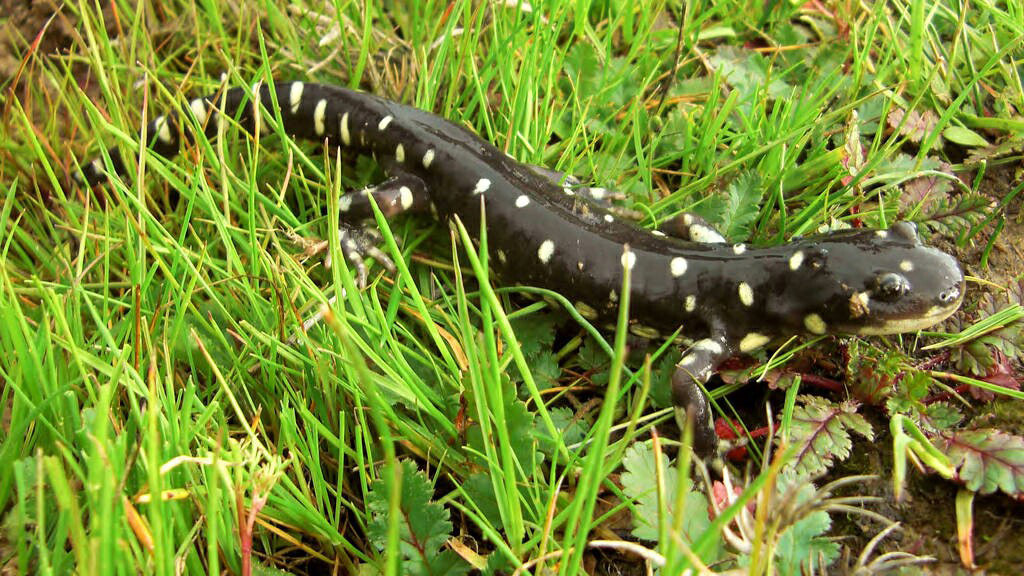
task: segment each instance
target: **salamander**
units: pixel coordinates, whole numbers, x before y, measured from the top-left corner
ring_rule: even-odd
[[[557,173],[519,162],[465,128],[433,114],[372,95],[332,85],[294,82],[222,90],[217,96],[195,98],[180,110],[153,119],[146,128],[150,149],[166,158],[174,155],[197,127],[213,138],[228,117],[250,132],[264,129],[271,116],[278,118],[293,137],[322,141],[375,157],[388,176],[380,185],[342,196],[341,249],[365,284],[365,255],[389,262],[357,225],[371,214],[369,195],[389,217],[405,212],[430,211],[443,220],[457,215],[474,236],[480,231],[481,203],[485,204],[491,259],[502,281],[544,287],[563,294],[585,318],[601,324],[614,319],[624,268],[631,269],[631,332],[648,338],[680,332],[687,338],[671,381],[673,401],[681,418],[689,405],[696,415],[695,449],[706,455],[717,445],[710,410],[702,388],[720,363],[731,355],[750,352],[781,336],[837,334],[870,335],[917,331],[944,319],[958,308],[964,295],[964,276],[955,257],[920,242],[915,225],[903,221],[881,230],[858,229],[834,232],[763,249],[729,242],[698,216],[683,213],[657,230],[644,229],[618,215],[606,201],[608,190],[577,185]],[[126,168],[119,150],[109,151],[109,164],[99,158],[84,166],[76,178],[91,186]]]

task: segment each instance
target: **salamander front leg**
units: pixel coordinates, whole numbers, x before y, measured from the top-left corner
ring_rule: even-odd
[[[357,277],[357,283],[360,289],[365,288],[367,282],[368,272],[364,259],[371,256],[391,273],[395,271],[394,263],[387,255],[377,247],[381,240],[380,234],[377,230],[360,225],[343,222],[339,224],[339,241],[344,258],[356,269]],[[332,262],[329,252],[324,264],[326,268],[331,268]]]
[[[425,183],[418,177],[399,170],[391,170],[393,175],[377,185],[343,195],[339,200],[341,216],[339,224],[339,240],[344,257],[356,269],[359,288],[365,288],[368,274],[364,260],[368,257],[374,258],[390,272],[394,271],[394,265],[391,259],[377,247],[381,239],[380,232],[366,223],[373,215],[369,198],[372,198],[386,218],[390,218],[402,213],[423,211],[429,209],[430,201]],[[324,263],[330,268],[331,262],[329,258]]]
[[[373,197],[374,201],[385,217],[390,218],[402,213],[422,212],[429,209],[430,199],[425,183],[419,178],[411,174],[399,173],[388,178],[379,184],[344,194],[339,201],[342,220],[349,222],[359,222],[373,218],[373,214],[368,197]]]
[[[713,457],[717,453],[718,438],[714,430],[712,409],[702,387],[708,380],[720,362],[731,355],[732,351],[722,336],[714,336],[696,342],[683,356],[677,365],[672,378],[672,396],[676,411],[676,418],[681,428],[685,425],[688,408],[692,407],[694,436],[693,449],[700,458]]]

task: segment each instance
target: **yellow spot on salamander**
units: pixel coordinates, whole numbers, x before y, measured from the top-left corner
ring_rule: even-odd
[[[770,337],[756,332],[752,332],[743,337],[739,345],[740,351],[746,353],[761,347],[770,341]]]
[[[325,120],[327,103],[326,99],[322,99],[317,102],[313,115],[314,125],[314,129],[317,136],[323,135],[325,131],[325,127],[324,122]]]
[[[652,327],[637,323],[629,325],[629,332],[641,338],[650,339],[658,339],[661,335],[659,331]]]
[[[792,271],[796,271],[801,267],[805,257],[803,252],[798,250],[790,257],[789,262],[789,267]]]
[[[171,132],[169,124],[165,116],[159,116],[154,121],[153,125],[159,139],[163,144],[173,144],[173,136]]]
[[[754,296],[753,289],[745,282],[741,282],[738,286],[738,293],[741,303],[745,306],[751,306],[754,302]]]
[[[291,85],[289,95],[290,110],[293,115],[297,114],[301,103],[301,99],[304,88],[304,84],[301,82],[293,82]]]
[[[580,315],[584,318],[588,320],[593,320],[597,319],[599,315],[597,310],[591,306],[581,301],[574,302],[574,307]]]
[[[827,325],[819,315],[815,313],[812,313],[805,316],[804,320],[804,324],[808,331],[813,334],[820,335],[825,334],[827,330]]]
[[[342,141],[345,146],[351,146],[351,136],[349,128],[349,114],[347,111],[343,113],[340,122],[340,133]]]
[[[538,250],[538,257],[542,263],[546,264],[550,261],[555,249],[554,242],[549,239],[544,241],[543,241]]]
[[[190,108],[198,124],[202,127],[207,122],[208,116],[208,111],[205,103],[202,98],[195,98],[190,103]]]
[[[685,274],[688,266],[687,261],[682,257],[674,257],[670,262],[670,271],[673,277],[680,277]]]

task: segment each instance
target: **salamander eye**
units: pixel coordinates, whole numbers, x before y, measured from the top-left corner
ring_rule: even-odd
[[[897,300],[911,290],[909,281],[904,276],[891,272],[880,274],[876,277],[872,297],[883,301],[892,302]]]
[[[911,222],[902,221],[894,224],[890,229],[895,235],[913,243],[916,245],[920,243],[917,233],[917,225]]]

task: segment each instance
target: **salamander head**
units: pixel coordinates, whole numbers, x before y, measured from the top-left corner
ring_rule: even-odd
[[[804,240],[791,245],[793,250],[789,255],[790,280],[781,291],[795,303],[787,313],[790,317],[799,313],[805,330],[814,334],[835,333],[862,335],[891,334],[920,330],[943,320],[958,308],[963,298],[964,276],[956,259],[940,250],[920,244],[915,224],[900,222],[885,230],[852,230]]]

